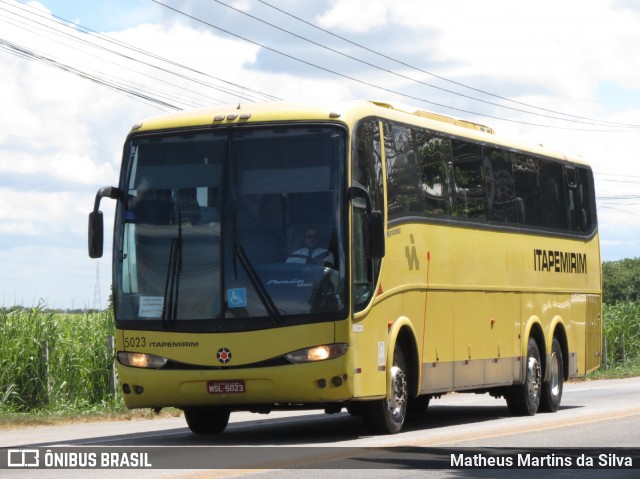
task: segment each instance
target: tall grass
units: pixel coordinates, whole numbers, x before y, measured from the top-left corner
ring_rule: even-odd
[[[609,305],[605,304],[603,308],[603,336],[606,347],[606,364],[608,368],[633,367],[640,368],[640,302],[622,301]]]
[[[30,310],[16,309],[12,311],[0,310],[0,412],[27,412],[46,410],[55,413],[107,408],[114,404],[114,399],[110,391],[110,375],[112,360],[106,346],[107,336],[113,334],[113,318],[111,312],[69,314],[47,311],[42,308],[35,308]]]

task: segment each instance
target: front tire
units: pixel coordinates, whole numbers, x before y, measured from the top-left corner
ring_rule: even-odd
[[[510,387],[506,394],[507,405],[511,414],[518,416],[531,416],[536,414],[540,404],[542,389],[542,370],[539,347],[535,339],[530,337],[528,343],[526,362],[524,383],[521,385],[515,385]]]
[[[364,413],[364,418],[366,425],[371,432],[385,434],[396,434],[402,429],[406,416],[408,401],[408,389],[406,364],[403,352],[400,348],[396,348],[394,352],[393,366],[391,373],[391,393],[390,397],[380,400],[372,401],[365,404]]]
[[[219,434],[224,431],[228,423],[230,416],[230,411],[225,409],[209,407],[184,408],[184,413],[187,424],[190,430],[195,434]]]
[[[552,345],[552,349],[551,358],[548,367],[550,372],[548,381],[543,384],[540,407],[540,411],[547,412],[556,412],[559,408],[562,396],[564,376],[563,373],[563,357],[561,345],[558,339],[554,337]]]

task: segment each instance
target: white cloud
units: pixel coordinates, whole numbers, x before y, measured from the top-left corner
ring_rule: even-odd
[[[614,109],[600,103],[596,88],[604,82],[631,90],[640,90],[635,59],[640,57],[640,13],[612,0],[598,2],[537,0],[475,2],[466,0],[396,0],[339,0],[311,3],[307,12],[296,2],[288,2],[286,8],[329,29],[423,69],[525,103],[586,117],[640,125],[640,105],[630,106],[622,97]],[[33,256],[35,263],[47,264],[47,256],[66,264],[68,257],[75,267],[94,269],[95,264],[86,257],[86,214],[91,210],[97,188],[117,183],[123,141],[131,125],[159,113],[159,109],[70,74],[0,51],[0,236],[0,269],[6,261]],[[53,34],[8,23],[0,17],[3,38],[61,62],[97,74],[100,79],[119,79],[166,101],[184,107],[236,101],[249,91],[212,78],[220,78],[289,100],[370,98],[412,101],[387,92],[315,70],[248,43],[162,10],[163,15],[142,18],[137,26],[109,33],[113,38],[189,66],[205,75],[163,64],[167,68],[196,79],[199,83],[83,45]],[[274,35],[266,40],[256,35],[268,30],[221,7],[203,6],[186,0],[178,3],[214,20],[222,13],[226,28],[258,41],[275,41],[286,52],[374,84],[461,109],[532,123],[550,124],[549,118],[530,116],[449,95],[338,57],[291,37]],[[584,155],[597,172],[640,177],[640,138],[638,134],[584,132],[514,123],[419,104],[415,106],[470,119],[492,126],[502,134]],[[640,256],[634,237],[640,236],[639,207],[627,206],[632,215],[603,207],[599,210],[604,257]],[[500,100],[447,83],[332,39],[333,47],[414,78],[496,103]],[[278,14],[273,21],[324,43],[328,37]],[[30,287],[26,264],[18,282],[0,281],[0,289],[17,293]],[[622,184],[596,176],[599,196],[624,191]],[[143,62],[159,64],[155,59],[109,43],[101,43],[105,48],[123,52]],[[234,7],[262,16],[267,11],[246,0],[233,2]],[[61,298],[59,304],[69,305],[74,288],[57,289],[46,297]],[[107,234],[113,221],[113,201],[102,201]],[[85,279],[82,303],[93,295],[93,279]],[[104,279],[110,274],[107,257],[100,269]],[[574,123],[553,123],[559,126],[592,128]],[[53,291],[45,280],[36,291]],[[94,43],[95,35],[82,34],[83,38]],[[50,12],[40,5],[43,15]]]
[[[392,12],[400,5],[400,2],[377,1],[361,0],[339,0],[334,3],[333,8],[329,11],[318,17],[318,22],[321,27],[330,29],[337,28],[351,32],[358,33],[362,33],[381,26],[385,24],[388,16]]]

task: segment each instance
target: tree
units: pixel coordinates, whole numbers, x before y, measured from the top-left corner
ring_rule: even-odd
[[[603,262],[603,299],[606,304],[614,304],[621,301],[640,301],[640,258],[635,258],[631,259],[627,258],[619,261],[609,261]]]

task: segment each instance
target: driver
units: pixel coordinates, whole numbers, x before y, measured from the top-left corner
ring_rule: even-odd
[[[313,264],[330,267],[334,267],[334,258],[332,252],[318,245],[319,241],[319,237],[317,229],[313,227],[310,227],[305,230],[304,239],[304,247],[301,248],[291,253],[285,262],[290,263],[300,263]]]

